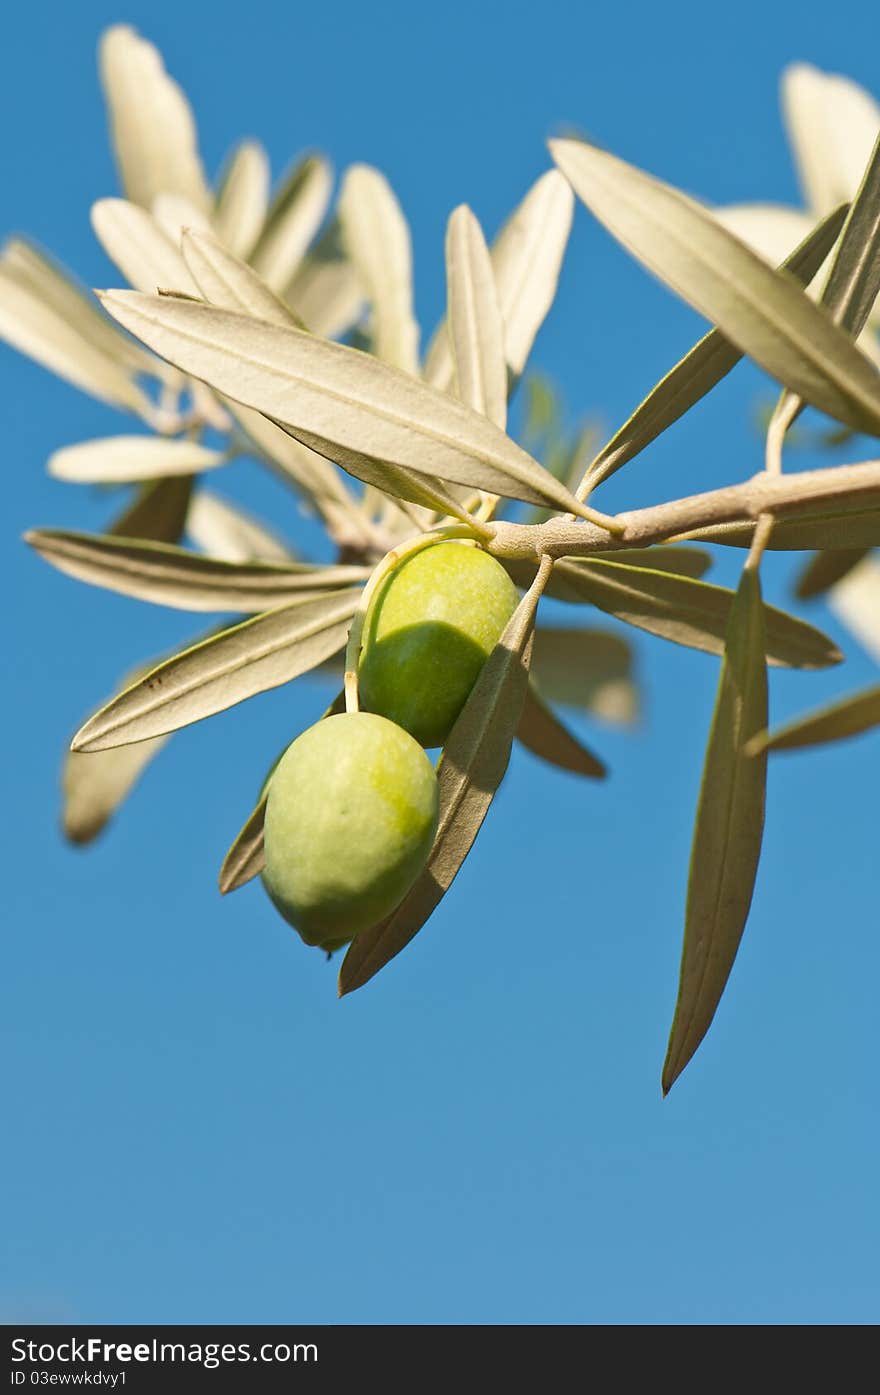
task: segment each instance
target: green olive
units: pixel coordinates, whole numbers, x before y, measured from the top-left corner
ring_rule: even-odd
[[[309,728],[288,747],[271,776],[264,825],[265,866],[262,880],[275,905],[306,943],[332,951],[395,909],[424,867],[433,842],[438,816],[438,782],[429,758],[412,737],[384,717],[360,712],[331,715]]]
[[[518,604],[518,592],[502,565],[486,552],[464,542],[450,541],[433,544],[407,557],[378,588],[365,619],[358,683],[362,708],[385,716],[405,729],[425,747],[443,746],[482,668]]]

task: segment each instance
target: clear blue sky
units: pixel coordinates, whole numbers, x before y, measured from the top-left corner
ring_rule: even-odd
[[[277,750],[320,713],[327,691],[305,680],[176,735],[102,843],[83,853],[65,847],[57,830],[59,754],[70,733],[127,667],[199,632],[200,619],[94,591],[54,574],[18,542],[27,525],[101,528],[113,504],[43,473],[54,447],[122,429],[121,419],[0,345],[5,489],[2,560],[6,591],[4,963],[0,1017],[5,1068],[0,1317],[92,1322],[846,1323],[878,1319],[878,1170],[877,737],[772,765],[765,852],[752,916],[728,993],[706,1043],[664,1103],[658,1082],[675,996],[692,817],[718,662],[636,635],[647,717],[635,736],[581,726],[614,766],[607,786],[585,785],[518,754],[472,856],[444,906],[410,948],[364,991],[337,1002],[334,967],[299,943],[254,885],[222,902],[215,891],[216,867]],[[383,167],[413,226],[419,314],[428,331],[441,308],[443,224],[454,204],[469,201],[490,233],[546,166],[545,137],[570,125],[685,188],[716,201],[797,197],[776,99],[781,66],[801,57],[880,89],[872,6],[840,0],[831,24],[819,6],[746,2],[737,7],[448,4],[210,5],[81,3],[15,6],[5,20],[0,82],[4,159],[0,229],[32,233],[93,285],[119,284],[89,232],[90,201],[116,191],[95,71],[95,42],[106,23],[126,19],[159,44],[195,104],[209,169],[241,133],[262,138],[277,170],[306,145]],[[579,209],[559,297],[531,362],[559,380],[573,416],[595,411],[612,428],[701,329],[699,320],[647,276]],[[752,413],[765,384],[743,367],[714,398],[608,486],[607,507],[646,503],[745,477],[760,463]],[[773,675],[772,711],[780,719],[876,678],[876,669],[820,605],[814,617],[846,646],[846,668],[822,675]],[[277,489],[244,465],[223,486],[297,534],[298,521]],[[796,562],[786,558],[767,570],[771,596],[784,600]]]

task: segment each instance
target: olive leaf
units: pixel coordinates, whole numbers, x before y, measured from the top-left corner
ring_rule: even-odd
[[[770,733],[765,732],[754,737],[749,745],[749,752],[756,755],[763,751],[773,751],[809,747],[854,737],[880,725],[880,684],[833,702]]]
[[[479,222],[467,205],[460,205],[449,218],[446,239],[446,267],[448,294],[447,321],[454,365],[457,396],[470,407],[486,416],[503,430],[507,419],[507,373],[503,324],[491,260]]]
[[[151,412],[151,403],[134,378],[131,365],[95,343],[87,325],[81,330],[82,319],[74,319],[46,298],[31,284],[0,263],[0,337],[18,350],[83,391],[104,402],[146,416]]]
[[[215,232],[222,244],[238,257],[247,258],[252,253],[264,224],[268,207],[270,184],[270,171],[268,157],[261,144],[253,140],[244,140],[236,147],[222,175],[212,216]]]
[[[715,710],[709,736],[693,839],[678,997],[661,1081],[664,1096],[689,1062],[711,1024],[736,956],[752,898],[763,836],[767,754],[749,757],[745,746],[767,726],[767,675],[765,662],[764,609],[757,572],[746,567],[732,606]]]
[[[711,555],[702,548],[662,544],[650,548],[638,549],[622,548],[590,555],[596,559],[623,563],[629,566],[697,578],[702,577],[712,564]],[[545,591],[548,597],[582,605],[583,599],[577,588],[566,579],[572,569],[579,569],[584,558],[565,558],[563,571],[555,566]],[[517,585],[525,589],[532,584],[538,565],[528,561],[501,557],[500,560]]]
[[[828,596],[828,602],[834,611],[860,643],[872,655],[880,661],[880,563],[874,556],[866,556],[857,567],[853,568],[833,589]]]
[[[314,566],[293,562],[277,565],[258,562],[234,563],[197,554],[169,544],[50,529],[36,529],[25,534],[25,539],[44,559],[59,570],[78,579],[135,598],[190,611],[256,613],[289,605],[307,592],[321,592],[350,587],[368,578],[369,568],[353,566]]]
[[[722,333],[786,387],[833,418],[869,434],[880,434],[880,375],[847,334],[786,274],[775,270],[726,229],[703,208],[671,187],[605,152],[576,140],[551,141],[552,154],[584,202],[633,255],[721,329]]]
[[[550,706],[543,701],[534,684],[529,682],[515,737],[524,747],[544,761],[565,770],[588,778],[603,779],[607,776],[607,767],[569,731],[557,717]]]
[[[179,541],[186,527],[192,494],[193,477],[188,475],[167,478],[142,485],[134,500],[107,530],[109,535],[131,539],[138,538],[160,542],[175,543]]]
[[[802,600],[813,599],[823,594],[846,576],[866,557],[871,548],[864,547],[855,549],[841,549],[816,552],[799,574],[795,587],[795,595]]]
[[[186,517],[186,533],[193,544],[207,555],[229,562],[237,563],[254,561],[286,563],[296,559],[290,548],[263,524],[237,506],[201,487],[195,494]]]
[[[332,177],[329,165],[322,157],[314,155],[305,158],[289,172],[272,201],[262,230],[250,257],[251,265],[273,291],[284,293],[325,215],[331,194]]]
[[[629,644],[621,635],[602,630],[542,625],[536,629],[533,643],[532,674],[540,693],[555,702],[584,711],[608,721],[629,725],[637,719],[639,710],[638,690],[632,676],[632,652]]]
[[[209,233],[188,228],[181,234],[181,250],[193,280],[206,301],[221,308],[242,312],[271,323],[287,326],[304,327],[292,311],[266,284],[253,269],[225,248]]]
[[[192,296],[198,295],[198,289],[178,247],[157,222],[151,213],[134,203],[118,198],[105,198],[93,203],[91,211],[92,227],[104,250],[130,283],[140,291],[154,293],[161,288]]]
[[[867,322],[880,290],[880,135],[879,133],[847,218],[822,297],[822,303],[835,321],[857,338]]]
[[[72,482],[109,484],[130,483],[170,476],[191,475],[225,464],[228,456],[189,440],[172,440],[150,435],[127,435],[91,440],[57,450],[50,456],[47,466],[49,474],[58,479]]]
[[[450,735],[437,768],[439,791],[439,817],[436,837],[425,868],[401,904],[390,916],[353,938],[338,975],[341,996],[363,985],[411,940],[435,909],[457,874],[474,841],[508,765],[512,745],[526,697],[535,615],[544,580],[540,579],[522,599],[486,663]]]
[[[796,551],[816,549],[832,551],[843,551],[880,546],[880,509],[872,508],[858,510],[854,508],[850,511],[819,514],[777,519],[767,545],[768,550]],[[750,547],[756,523],[750,522],[721,524],[695,530],[683,536],[690,540],[746,548]]]
[[[280,759],[279,755],[266,778],[260,798],[228,850],[219,873],[219,891],[224,895],[245,885],[264,869],[264,825],[269,779]],[[345,711],[344,693],[340,692],[324,713],[322,719]]]
[[[62,828],[69,841],[81,845],[91,842],[104,828],[112,816],[131,792],[144,770],[168,741],[168,736],[159,736],[137,744],[89,754],[67,750],[62,767]],[[127,686],[150,668],[148,664],[125,678],[117,691]]]
[[[219,712],[262,691],[285,683],[323,662],[343,646],[360,597],[359,589],[312,596],[233,626],[167,660],[112,701],[84,725],[73,739],[72,750],[101,750],[163,734]]]
[[[323,455],[310,449],[260,412],[225,398],[227,406],[261,457],[288,483],[311,499],[320,510],[323,505],[331,503],[351,514],[358,513],[357,504],[338,471]]]
[[[154,199],[151,210],[155,222],[170,240],[175,247],[179,247],[184,229],[193,229],[212,236],[212,225],[209,217],[193,206],[191,202],[178,195],[164,193]]]
[[[573,196],[565,179],[554,169],[540,177],[498,233],[490,251],[505,334],[505,351],[511,385],[515,384],[524,367],[535,338],[553,302],[573,216]],[[431,385],[446,390],[452,385],[454,369],[446,321],[435,332],[425,363],[425,377]]]
[[[264,850],[264,824],[268,790],[262,796],[235,838],[225,857],[220,870],[218,882],[220,892],[224,895],[243,886],[262,871],[265,863]]]
[[[281,292],[285,300],[313,333],[323,338],[338,339],[350,331],[360,318],[364,303],[364,294],[355,271],[342,247],[338,219],[333,218],[299,265],[292,278]]]
[[[148,209],[158,194],[177,193],[188,199],[197,207],[206,211],[210,206],[210,197],[198,152],[193,114],[180,87],[166,72],[159,51],[128,25],[114,25],[103,33],[99,51],[100,74],[106,97],[113,145],[123,187],[130,199]]]
[[[379,170],[364,164],[354,164],[345,172],[339,196],[338,215],[343,241],[371,307],[371,342],[373,352],[380,358],[413,375],[419,374],[419,328],[413,312],[412,251],[409,227],[391,186]]]
[[[145,296],[134,292],[108,292],[101,299],[111,314],[166,358],[233,399],[264,413],[313,447],[320,440],[329,456],[337,448],[439,479],[448,480],[535,503],[548,503],[585,518],[591,512],[498,428],[470,408],[373,357],[292,328],[285,329],[197,303]]]
[[[555,583],[580,599],[638,628],[684,646],[719,654],[723,652],[734,591],[687,577],[622,565],[616,562],[581,560],[577,565],[563,560],[554,567]],[[814,670],[840,662],[842,656],[836,645],[821,631],[775,607],[765,606],[767,659],[770,664]]]
[[[716,328],[707,334],[666,374],[601,450],[589,466],[587,477],[592,488],[605,480],[633,458],[705,396],[733,369],[743,356],[742,352]],[[819,269],[837,238],[847,213],[847,206],[842,206],[826,217],[781,264],[780,270],[792,272],[803,285],[807,285]]]
[[[21,238],[11,238],[5,244],[0,255],[0,269],[22,284],[103,354],[134,371],[178,379],[178,373],[151,354],[125,334],[102,310],[91,292],[74,279],[70,272],[30,242]]]

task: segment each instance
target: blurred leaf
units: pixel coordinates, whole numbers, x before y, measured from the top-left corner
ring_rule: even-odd
[[[198,152],[195,125],[190,107],[180,87],[166,72],[159,52],[127,25],[114,25],[103,33],[99,53],[101,77],[107,102],[112,141],[122,183],[128,198],[148,209],[159,193],[178,193],[204,211],[210,206],[210,198]]]
[[[255,561],[287,563],[295,559],[291,549],[263,524],[237,506],[201,487],[194,496],[186,518],[186,533],[197,548],[208,555],[225,561],[237,563]]]
[[[108,535],[129,538],[141,538],[159,542],[174,543],[179,541],[186,525],[192,492],[193,476],[179,476],[148,483],[140,488],[134,500],[107,530]]]
[[[399,203],[388,181],[380,171],[364,164],[354,164],[346,171],[340,191],[338,212],[344,243],[371,306],[372,348],[378,357],[410,374],[418,375],[419,328],[413,313],[412,258],[410,231]]]
[[[439,788],[439,819],[434,844],[425,869],[397,909],[378,924],[358,934],[351,943],[339,972],[340,995],[362,986],[404,948],[431,915],[456,876],[477,835],[496,790],[506,770],[527,691],[532,636],[539,593],[536,587],[523,598],[483,669],[451,733],[437,768]]]
[[[151,406],[149,400],[135,380],[130,366],[99,347],[57,308],[16,275],[0,264],[0,338],[70,383],[100,400],[137,413],[149,413]]]
[[[178,292],[190,296],[198,296],[198,289],[178,247],[156,221],[152,214],[136,204],[117,198],[103,198],[92,205],[91,216],[93,230],[104,250],[132,286],[143,292],[154,293],[160,289]]]
[[[224,247],[211,234],[187,229],[181,237],[182,254],[197,288],[206,301],[221,308],[244,313],[276,325],[304,327],[290,309],[266,284],[253,269]]]
[[[325,230],[300,264],[283,292],[284,298],[311,331],[323,338],[339,339],[355,325],[363,309],[364,296],[358,277],[342,249],[338,221],[332,218]]]
[[[784,750],[820,745],[857,736],[880,725],[880,684],[831,703],[770,733],[754,737],[749,750],[754,752]]]
[[[166,357],[220,391],[274,419],[313,447],[321,440],[330,456],[336,447],[438,479],[448,480],[531,502],[548,503],[583,517],[590,514],[573,495],[493,424],[466,406],[371,356],[293,329],[284,329],[196,303],[143,296],[129,292],[108,292],[103,299],[110,313]]]
[[[880,661],[880,564],[874,556],[867,556],[828,592],[828,603],[868,652]]]
[[[572,221],[573,199],[567,182],[553,169],[540,177],[498,233],[491,250],[492,262],[505,332],[505,350],[511,381],[515,382],[523,370],[535,338],[553,301]],[[445,320],[435,333],[425,361],[425,376],[430,385],[448,391],[453,377],[453,365],[447,327]]]
[[[712,1021],[734,961],[750,907],[761,849],[765,809],[766,756],[748,757],[744,750],[750,739],[767,725],[767,676],[765,663],[764,608],[757,572],[746,569],[731,610],[717,700],[708,743],[694,832],[679,990],[662,1079],[663,1094],[667,1093],[698,1047]]]
[[[857,187],[880,125],[880,109],[867,92],[849,79],[822,72],[810,64],[793,63],[783,73],[782,92],[784,113],[808,204],[822,213],[842,199],[849,199]]]
[[[726,588],[685,577],[605,561],[581,560],[576,566],[566,561],[555,564],[553,575],[558,585],[564,583],[570,593],[627,623],[684,646],[718,654],[722,653],[734,593]],[[843,659],[838,647],[821,631],[769,605],[765,609],[767,659],[771,664],[809,669],[824,668]]]
[[[43,529],[26,532],[25,539],[48,563],[76,579],[136,598],[189,611],[255,613],[290,605],[304,592],[322,592],[349,586],[366,579],[371,569],[362,567],[314,566],[292,563],[276,566],[257,562],[233,563],[204,556],[167,544],[61,530]]]
[[[310,597],[231,627],[167,660],[92,717],[73,738],[73,750],[100,750],[142,740],[186,726],[307,672],[344,646],[351,620],[360,598],[359,589]]]
[[[530,683],[527,690],[516,736],[523,746],[544,761],[567,771],[592,779],[604,779],[607,775],[607,767],[564,726]]]
[[[212,235],[212,225],[208,215],[200,211],[188,200],[178,195],[166,193],[157,196],[153,201],[150,211],[156,224],[175,247],[179,247],[184,229],[192,229]]]
[[[109,484],[131,483],[179,475],[193,475],[225,464],[227,458],[223,453],[209,449],[192,440],[173,440],[151,435],[126,435],[86,441],[55,451],[49,458],[47,470],[55,478],[75,483]]]
[[[262,145],[252,140],[241,141],[234,151],[221,179],[213,215],[214,228],[221,243],[237,256],[246,259],[252,253],[264,224],[268,206],[270,186],[270,171],[268,158]]]
[[[786,387],[835,419],[871,434],[880,434],[880,375],[843,330],[839,329],[787,274],[775,271],[700,206],[674,189],[598,149],[574,141],[552,141],[551,151],[583,200],[627,249],[703,314],[716,323],[723,333]]]
[[[23,285],[104,355],[137,372],[178,376],[176,370],[170,369],[127,335],[103,312],[92,293],[76,281],[68,271],[30,242],[19,238],[11,238],[4,246],[0,255],[0,269]]]
[[[630,645],[622,636],[604,630],[542,626],[535,631],[532,665],[532,674],[541,694],[560,704],[580,709],[611,722],[630,724],[637,719],[639,711],[638,689],[632,677],[632,656]]]
[[[812,599],[823,594],[852,571],[869,552],[869,547],[852,550],[817,551],[798,575],[795,592],[798,599],[805,600]]]
[[[290,484],[320,505],[330,501],[350,513],[356,512],[356,502],[349,492],[339,472],[325,457],[310,449],[259,412],[225,398],[229,409],[260,455]]]
[[[450,216],[445,244],[448,299],[447,321],[455,370],[456,395],[467,405],[487,417],[504,431],[507,418],[507,373],[504,343],[504,330],[490,255],[478,221],[466,205],[460,205]]]
[[[271,203],[265,223],[250,259],[255,270],[274,292],[283,293],[291,280],[323,219],[330,199],[332,180],[330,168],[324,159],[316,155],[306,157],[289,172]]]
[[[588,470],[591,487],[595,487],[633,458],[715,387],[743,357],[742,352],[717,330],[713,328],[661,380],[598,454]],[[785,259],[780,269],[790,271],[803,284],[807,284],[820,268],[840,232],[847,210],[845,206],[837,209],[809,233],[791,255]]]

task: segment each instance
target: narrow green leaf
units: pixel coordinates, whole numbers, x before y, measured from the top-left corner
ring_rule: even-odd
[[[241,887],[258,875],[264,868],[264,823],[268,789],[257,804],[244,824],[227,852],[219,873],[219,891],[224,895]]]
[[[50,456],[47,466],[49,474],[58,479],[76,483],[107,484],[131,483],[179,475],[193,475],[222,465],[227,461],[224,454],[188,440],[173,440],[151,435],[125,435],[86,441],[56,451]]]
[[[880,684],[834,702],[779,728],[775,732],[754,737],[750,747],[751,752],[786,750],[814,746],[850,738],[880,726]]]
[[[555,169],[540,177],[500,230],[490,251],[505,334],[505,351],[511,385],[515,384],[523,370],[535,338],[553,302],[573,216],[573,197],[566,181]],[[447,391],[451,386],[454,369],[446,321],[435,332],[425,363],[425,378],[431,385]]]
[[[217,237],[226,248],[235,255],[246,259],[252,253],[263,227],[267,213],[270,187],[270,171],[268,157],[262,145],[252,140],[245,140],[236,147],[222,176],[213,213],[213,222]]]
[[[194,205],[206,211],[210,205],[210,197],[198,152],[195,125],[190,107],[179,85],[166,73],[160,53],[128,25],[114,25],[103,33],[99,53],[100,72],[106,98],[113,145],[121,180],[128,198],[148,209],[157,195],[176,192],[192,201]]]
[[[453,729],[438,766],[440,813],[435,841],[425,869],[399,907],[390,916],[354,938],[342,963],[339,979],[340,995],[363,985],[408,944],[435,909],[456,876],[475,839],[507,767],[527,691],[532,638],[539,593],[535,587],[523,598],[485,665]]]
[[[310,597],[229,628],[168,660],[107,705],[79,730],[72,743],[73,750],[102,750],[159,735],[208,717],[256,694],[289,681],[324,661],[343,647],[361,592],[353,590]]]
[[[365,581],[371,569],[357,566],[313,566],[302,564],[231,563],[163,543],[40,528],[25,534],[25,540],[51,565],[76,579],[142,600],[191,611],[255,614],[290,605],[306,592],[325,592]]]
[[[385,176],[370,166],[356,163],[346,171],[340,191],[338,213],[344,242],[371,306],[372,351],[380,358],[413,375],[418,375],[419,328],[413,312],[412,255],[410,231],[399,203]]]
[[[447,321],[455,370],[456,395],[470,407],[486,416],[503,430],[507,419],[507,368],[505,356],[504,328],[491,259],[478,221],[467,205],[460,205],[449,218],[446,240],[446,266],[448,297]]]
[[[582,517],[591,513],[574,496],[496,426],[463,404],[371,356],[294,329],[285,329],[193,302],[146,296],[131,292],[109,292],[102,299],[109,312],[162,355],[225,394],[264,413],[314,447],[319,439],[330,456],[336,447],[425,475],[536,503],[549,503]]]
[[[630,566],[695,578],[701,578],[711,565],[711,555],[701,548],[662,544],[650,548],[638,549],[621,549],[593,554],[598,561],[609,561]],[[566,558],[561,571],[560,564],[555,565],[546,589],[546,594],[552,598],[576,604],[583,604],[583,597],[579,589],[567,580],[572,569],[578,570],[586,559]],[[536,573],[536,564],[525,561],[500,558],[503,564],[517,585],[525,589],[530,585]]]
[[[718,326],[725,335],[783,385],[835,419],[871,434],[880,434],[880,375],[843,330],[786,274],[775,271],[700,206],[664,183],[581,141],[551,141],[552,154],[586,204],[632,254]]]
[[[607,775],[607,767],[567,729],[530,683],[527,690],[516,736],[520,743],[533,754],[548,763],[575,774],[594,779],[604,779]]]
[[[532,665],[532,673],[541,694],[555,702],[584,711],[611,722],[631,724],[637,720],[639,713],[639,695],[633,676],[632,651],[626,639],[617,634],[602,630],[541,625],[535,632]]]
[[[872,508],[855,511],[828,513],[779,519],[775,522],[767,550],[795,551],[819,549],[851,551],[858,548],[869,548],[880,546],[880,508]],[[688,541],[709,542],[744,548],[750,546],[755,527],[755,521],[744,523],[720,524],[686,534]]]
[[[757,572],[746,568],[732,608],[716,705],[709,738],[694,831],[678,997],[662,1077],[662,1088],[665,1095],[694,1054],[710,1026],[734,962],[751,903],[763,836],[767,755],[749,757],[744,750],[751,738],[767,727],[767,676],[765,663],[764,610]]]
[[[589,478],[592,488],[602,482],[633,458],[715,387],[743,357],[742,352],[717,329],[713,329],[698,342],[661,380],[596,456],[589,468]],[[808,234],[795,250],[782,262],[780,270],[789,270],[801,284],[807,285],[820,268],[837,238],[847,213],[844,205],[833,212]]]
[[[198,290],[206,301],[220,308],[245,313],[263,321],[283,326],[304,327],[290,309],[268,286],[254,270],[227,249],[211,234],[188,228],[181,236],[182,255]]]
[[[255,270],[274,291],[282,293],[290,282],[325,215],[331,194],[332,178],[329,164],[320,156],[309,156],[296,165],[285,178],[271,205],[263,228],[250,259]]]
[[[582,600],[632,625],[676,643],[712,653],[722,654],[734,593],[728,589],[690,578],[604,561],[583,560],[575,566],[565,560],[554,567],[554,577]],[[775,607],[765,606],[767,661],[775,665],[808,669],[824,668],[843,659],[838,647],[819,630]]]
[[[818,551],[812,556],[800,573],[796,582],[795,593],[798,599],[804,600],[813,599],[825,593],[845,577],[867,556],[870,548],[864,547],[857,549]]]
[[[179,476],[148,483],[140,488],[134,500],[106,531],[112,536],[150,540],[175,544],[182,537],[187,521],[192,493],[193,476]]]
[[[856,337],[860,334],[872,311],[880,288],[880,134],[878,136],[848,216],[821,300],[834,320]]]

